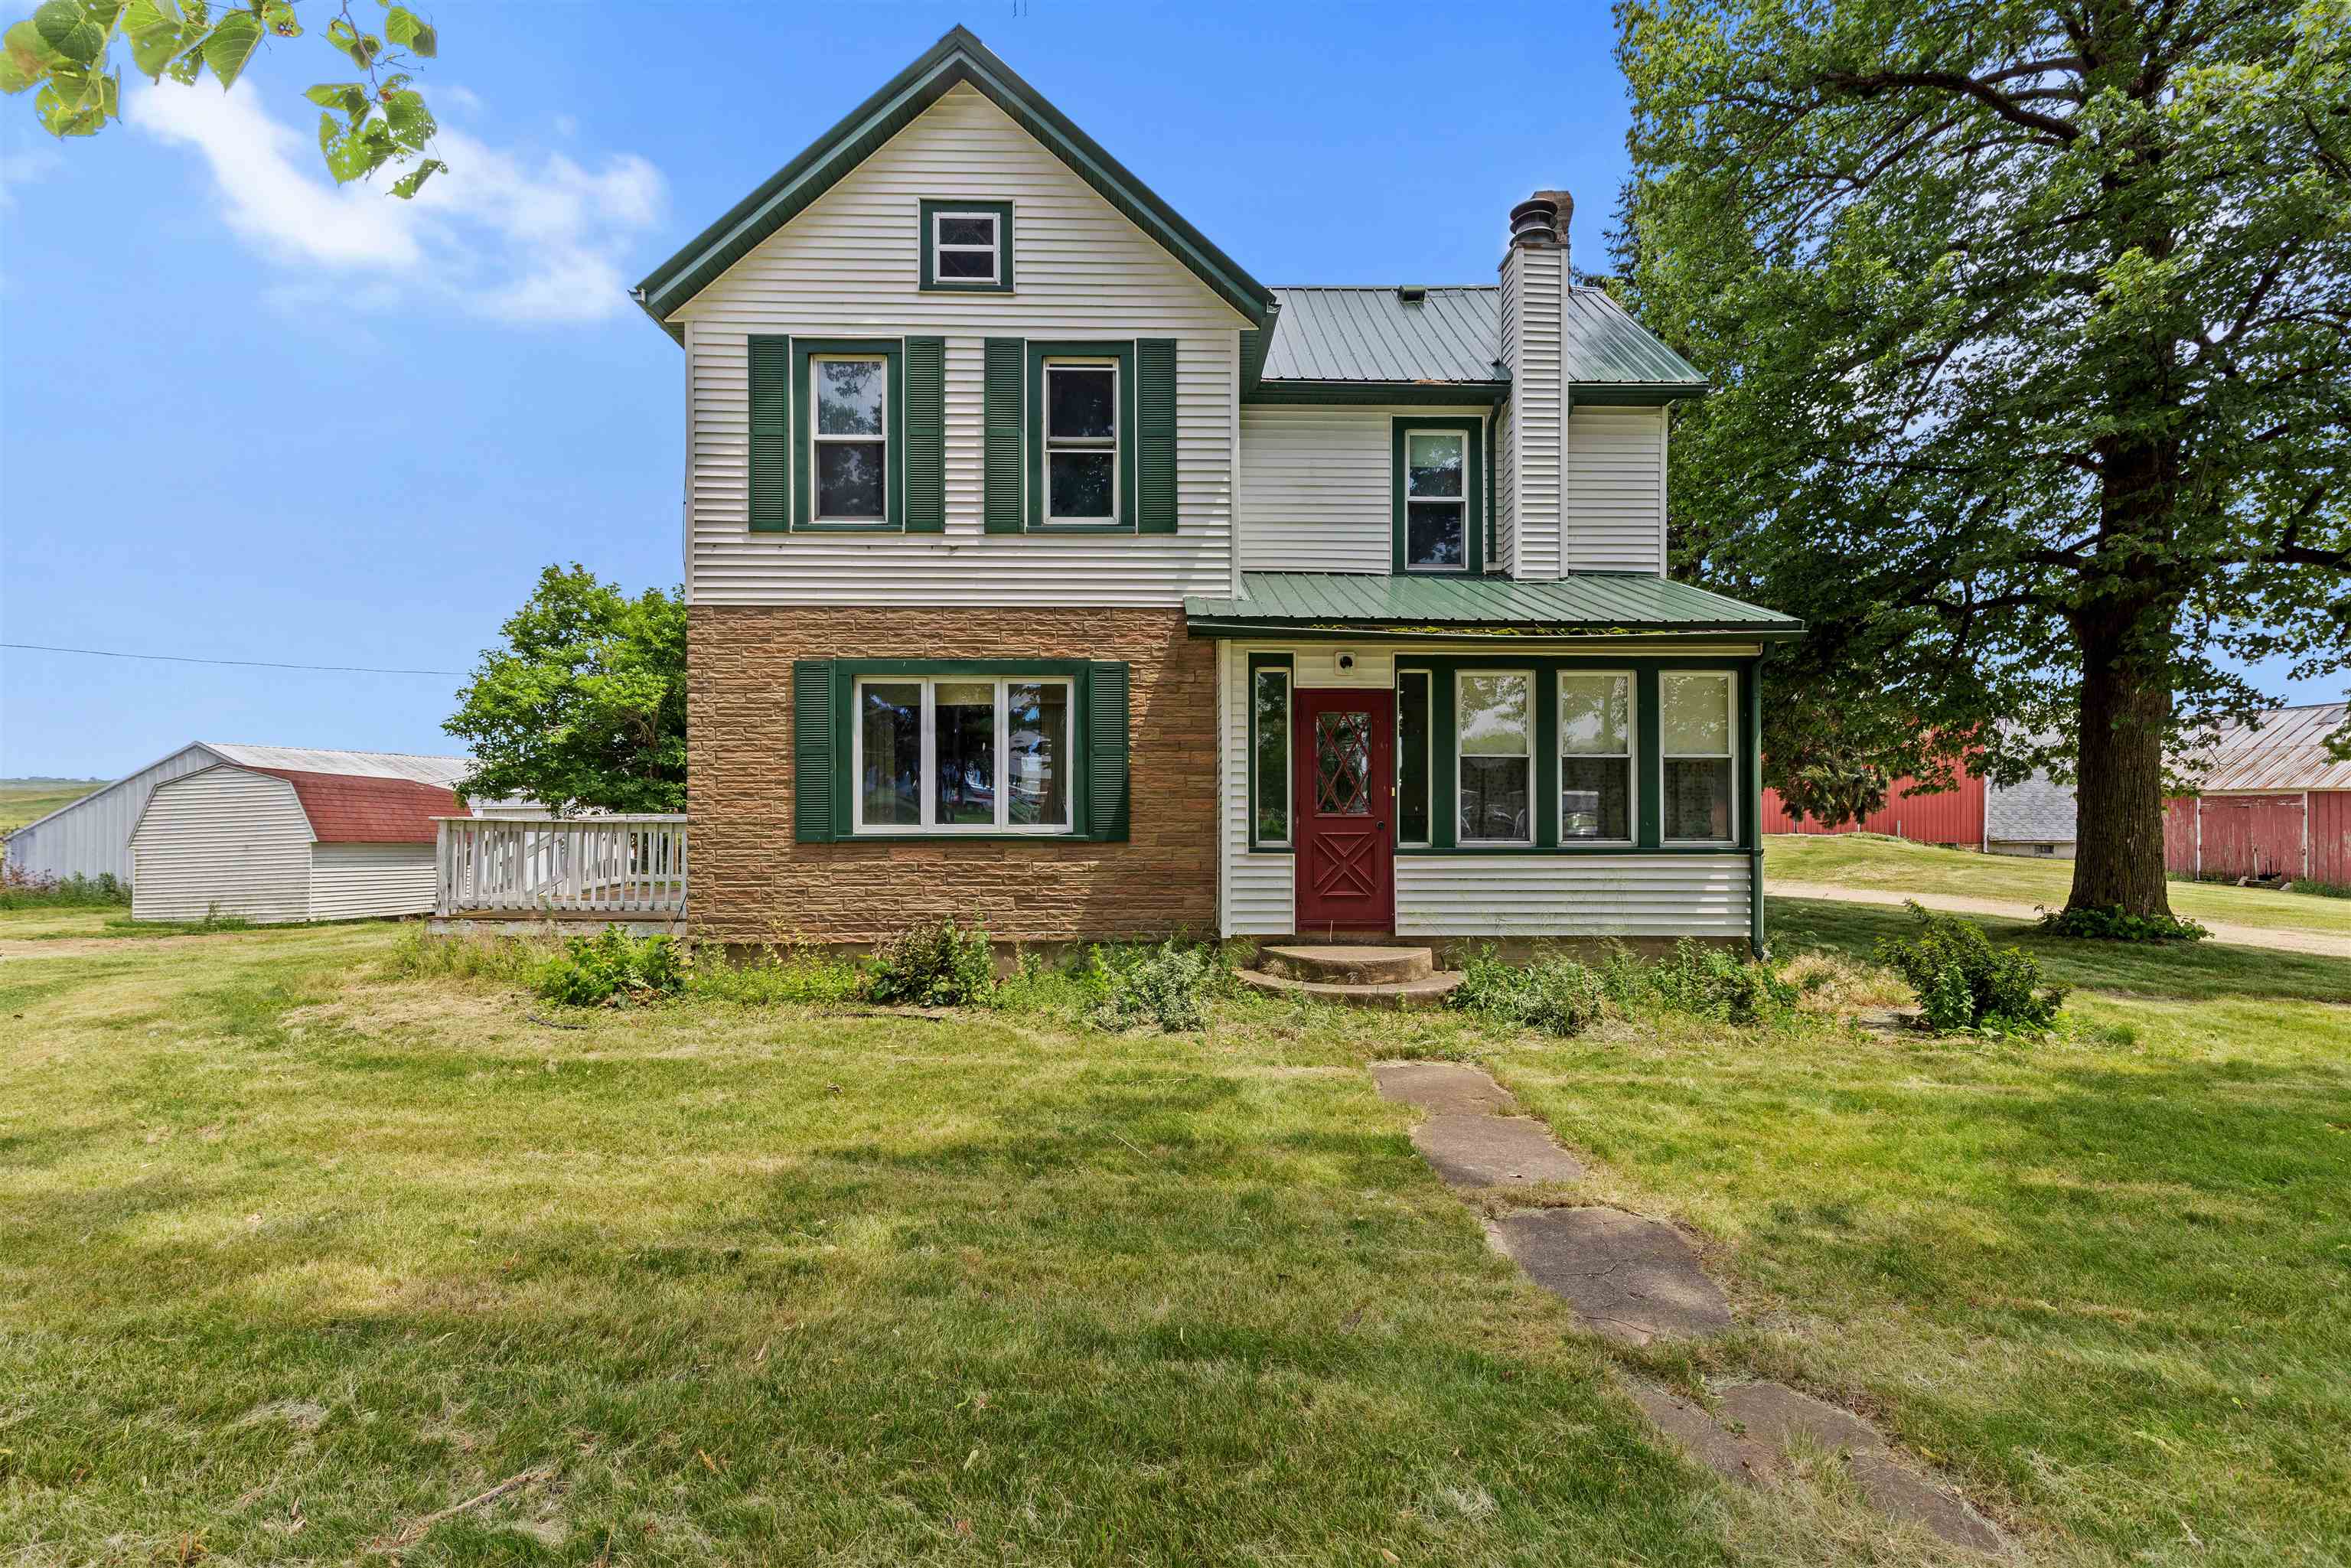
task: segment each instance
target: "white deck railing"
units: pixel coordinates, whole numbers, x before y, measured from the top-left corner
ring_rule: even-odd
[[[549,816],[439,818],[437,914],[442,916],[493,915],[681,915],[687,900],[687,817],[683,815],[614,815],[565,819]]]

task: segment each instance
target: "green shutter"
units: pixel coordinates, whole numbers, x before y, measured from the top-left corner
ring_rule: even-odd
[[[1144,534],[1175,532],[1176,528],[1176,344],[1175,340],[1144,339],[1137,342],[1138,421],[1137,465],[1138,481],[1137,532]]]
[[[1023,375],[1026,342],[1021,339],[987,339],[983,395],[984,455],[984,521],[987,533],[1018,533],[1023,532]]]
[[[830,842],[835,839],[833,803],[835,733],[832,685],[835,663],[831,659],[795,660],[792,674],[793,776],[795,839],[801,842]]]
[[[790,338],[756,335],[749,340],[750,438],[749,527],[752,531],[788,531],[789,525]]]
[[[944,456],[945,340],[937,337],[911,337],[905,340],[904,353],[904,421],[905,532],[943,532],[945,528]]]
[[[1129,837],[1129,666],[1123,663],[1097,662],[1090,664],[1088,687],[1088,838],[1103,841],[1125,841]]]

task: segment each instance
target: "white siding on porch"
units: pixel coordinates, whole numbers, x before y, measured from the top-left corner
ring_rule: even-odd
[[[689,365],[688,590],[693,601],[716,604],[1162,605],[1230,590],[1239,316],[979,93],[964,85],[950,92],[676,313],[686,328]],[[747,531],[748,337],[756,333],[850,337],[937,334],[946,338],[946,529],[943,535],[794,536]],[[981,385],[986,337],[1046,339],[1175,338],[1177,348],[1177,530],[1173,536],[987,536],[982,528]],[[979,295],[925,294],[917,289],[917,202],[927,197],[1013,202],[1016,293]]]
[[[1225,857],[1223,935],[1230,936],[1289,935],[1294,926],[1293,857],[1287,853],[1251,853],[1249,845],[1249,721],[1250,704],[1247,685],[1247,651],[1240,645],[1228,641],[1219,646],[1221,707],[1227,730],[1224,748],[1222,826]]]
[[[1750,935],[1750,861],[1744,852],[1718,857],[1682,855],[1400,855],[1396,862],[1396,933],[1413,936],[1717,936],[1744,938]]]
[[[1667,409],[1583,406],[1573,409],[1569,421],[1570,471],[1564,546],[1569,570],[1662,572],[1664,559],[1664,475]]]
[[[135,861],[132,915],[137,920],[199,920],[213,912],[262,923],[300,921],[308,915],[312,831],[291,782],[228,766],[216,766],[156,787],[131,843]]]
[[[319,843],[312,851],[309,918],[323,920],[424,914],[432,912],[438,894],[434,845],[431,843]]]

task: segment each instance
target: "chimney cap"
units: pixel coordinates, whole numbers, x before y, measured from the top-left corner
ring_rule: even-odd
[[[1555,203],[1544,195],[1539,195],[1515,204],[1510,211],[1510,244],[1515,247],[1554,245],[1557,241],[1559,214]]]

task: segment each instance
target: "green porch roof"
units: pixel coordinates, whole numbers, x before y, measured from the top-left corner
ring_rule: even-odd
[[[1634,574],[1573,573],[1554,580],[1352,573],[1254,572],[1244,574],[1240,598],[1187,597],[1185,607],[1191,633],[1207,638],[1311,633],[1473,637],[1491,636],[1729,633],[1760,640],[1784,640],[1802,635],[1802,623],[1782,613],[1672,580]]]

